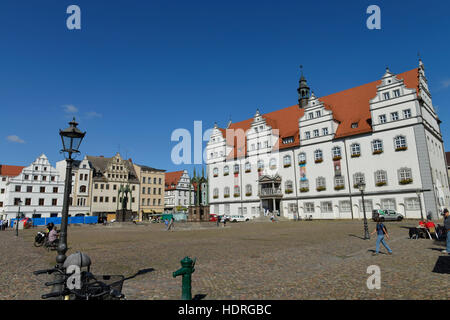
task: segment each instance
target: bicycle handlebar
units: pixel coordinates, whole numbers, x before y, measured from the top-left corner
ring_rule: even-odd
[[[33,272],[34,275],[38,275],[48,273],[46,274],[51,274],[55,272],[60,271],[60,270],[56,268],[51,268],[53,269],[38,270]]]

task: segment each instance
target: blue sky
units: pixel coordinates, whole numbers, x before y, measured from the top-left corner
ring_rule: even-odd
[[[418,1],[233,1],[170,1],[118,0],[112,1],[88,0],[43,0],[37,1],[3,0],[0,4],[0,109],[0,164],[27,165],[44,152],[53,164],[61,158],[58,130],[65,128],[72,115],[76,115],[80,128],[88,132],[81,148],[82,154],[111,156],[118,151],[135,162],[172,171],[193,167],[173,164],[170,155],[175,143],[170,140],[172,131],[178,128],[193,130],[195,120],[202,120],[204,129],[213,126],[215,120],[224,127],[229,120],[238,121],[252,117],[257,107],[264,113],[296,104],[299,68],[302,64],[309,84],[318,97],[380,79],[388,65],[395,74],[417,67],[419,50],[425,65],[434,104],[438,108],[446,149],[450,150],[449,110],[450,92],[449,26],[448,22],[449,2],[440,0]],[[81,9],[81,30],[70,31],[66,27],[66,7],[76,3]],[[366,25],[366,9],[372,3],[381,7],[381,30],[367,30]]]

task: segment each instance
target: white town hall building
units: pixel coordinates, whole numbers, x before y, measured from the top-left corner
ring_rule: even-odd
[[[366,212],[369,219],[373,209],[393,209],[407,218],[421,218],[421,208],[425,217],[430,211],[435,219],[443,208],[449,205],[450,198],[444,148],[439,119],[433,107],[423,63],[419,60],[419,67],[400,74],[394,74],[388,68],[380,80],[320,98],[311,93],[303,74],[299,83],[299,104],[265,114],[256,113],[253,118],[237,123],[229,123],[226,129],[215,126],[207,146],[207,165],[211,213],[221,214],[241,214],[250,218],[258,217],[265,212],[273,212],[290,219],[311,216],[315,219],[363,218],[362,199],[358,184],[364,181],[365,187],[364,195]]]

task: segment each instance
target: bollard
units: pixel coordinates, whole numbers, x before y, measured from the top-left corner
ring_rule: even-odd
[[[194,267],[196,258],[193,260],[186,256],[183,260],[180,261],[182,267],[178,270],[172,273],[174,278],[181,275],[182,277],[182,295],[181,299],[184,300],[192,300],[192,296],[191,289],[192,289],[191,282],[191,274],[195,271]]]

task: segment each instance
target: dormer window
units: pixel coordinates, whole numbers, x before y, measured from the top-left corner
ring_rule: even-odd
[[[400,97],[400,90],[398,89],[394,90],[393,93],[395,98]]]
[[[282,142],[284,143],[282,144],[287,144],[295,142],[294,141],[294,137],[290,136],[292,137],[283,138]]]
[[[358,128],[358,122],[354,122],[356,123],[352,123],[351,126],[352,129]]]
[[[321,111],[319,110],[317,111],[316,112],[316,117],[320,117],[321,115]]]
[[[308,114],[308,119],[313,119],[314,118],[314,114],[312,112]]]

